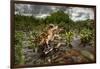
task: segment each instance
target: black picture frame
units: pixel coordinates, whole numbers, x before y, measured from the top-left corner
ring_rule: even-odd
[[[26,1],[11,1],[11,14],[10,12],[11,16],[11,36],[10,34],[11,38],[11,49],[10,47],[11,51],[10,50],[11,55],[10,58],[11,62],[10,60],[11,66],[9,67],[14,68],[21,68],[34,67],[38,67],[49,66],[53,66],[66,65],[72,65],[81,64],[85,64],[96,63],[96,6],[94,5],[88,5],[74,4],[69,4],[55,3],[44,2],[40,2]],[[95,46],[95,54],[94,52],[95,56],[95,61],[86,63],[85,62],[81,63],[76,63],[62,64],[51,64],[37,65],[17,65],[13,64],[15,63],[15,55],[14,57],[15,53],[14,41],[15,37],[14,39],[15,34],[14,31],[15,31],[15,27],[14,16],[15,8],[15,4],[28,4],[41,5],[46,5],[53,6],[51,5],[56,6],[61,6],[74,7],[80,7],[89,8],[93,8],[94,10],[94,22],[95,26],[94,24],[95,33],[94,31],[95,37],[94,36],[95,40],[94,42]]]

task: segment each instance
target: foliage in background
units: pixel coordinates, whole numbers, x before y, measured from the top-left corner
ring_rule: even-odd
[[[88,43],[92,40],[93,36],[92,35],[92,31],[88,29],[82,29],[80,33],[82,43],[86,44],[87,43]]]
[[[71,47],[71,45],[70,45],[73,38],[74,33],[70,31],[68,32],[66,32],[66,42],[69,47]]]
[[[24,33],[22,32],[15,32],[15,61],[16,63],[14,64],[24,64],[24,60],[23,49],[22,40],[23,42],[23,37]]]

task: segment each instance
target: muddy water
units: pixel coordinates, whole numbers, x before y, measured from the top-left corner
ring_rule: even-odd
[[[59,63],[67,63],[65,64],[74,63],[72,62],[77,63],[86,62],[90,62],[94,61],[94,57],[95,59],[93,52],[94,54],[95,50],[94,47],[87,44],[85,45],[87,46],[83,46],[81,43],[81,40],[79,36],[75,37],[73,37],[72,43],[71,41],[72,48],[69,48],[66,44],[66,43],[60,46],[58,51],[54,52],[52,50],[52,53],[51,53],[44,58],[46,59],[41,59],[40,57],[40,53],[33,51],[33,49],[28,47],[30,46],[30,41],[29,40],[23,41],[24,50],[23,48],[23,50],[25,58],[25,64],[34,64],[35,65],[40,64],[44,64]],[[27,37],[26,37],[27,39],[29,38]],[[75,54],[77,55],[72,55]],[[64,39],[63,41],[65,41]]]

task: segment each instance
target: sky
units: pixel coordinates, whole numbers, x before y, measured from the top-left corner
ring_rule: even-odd
[[[55,12],[59,10],[61,10],[65,12],[65,13],[69,13],[70,14],[70,18],[74,21],[83,20],[90,19],[94,19],[94,12],[92,8],[78,7],[72,7],[62,6],[58,6],[44,5],[37,5],[23,4],[15,4],[15,14],[20,14],[26,16],[31,16],[32,15],[38,18],[45,18],[45,17],[50,15],[50,13]]]

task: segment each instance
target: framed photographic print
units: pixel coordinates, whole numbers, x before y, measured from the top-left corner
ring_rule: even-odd
[[[11,1],[11,68],[15,68],[32,67],[50,66],[61,65],[68,65],[81,64],[96,63],[96,6],[92,5],[84,5],[70,4],[52,3],[41,2],[25,1]]]

